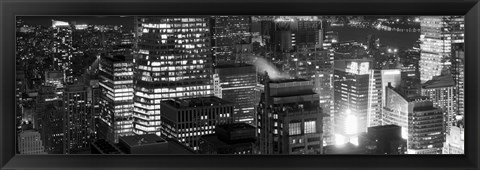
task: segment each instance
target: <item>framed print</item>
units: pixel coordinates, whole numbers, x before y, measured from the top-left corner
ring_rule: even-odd
[[[296,1],[191,1],[131,1],[123,0],[101,1],[2,1],[1,61],[2,65],[1,164],[4,169],[98,168],[161,169],[312,169],[479,169],[478,130],[478,89],[479,23],[480,7],[477,0],[457,2],[452,0],[434,1]]]

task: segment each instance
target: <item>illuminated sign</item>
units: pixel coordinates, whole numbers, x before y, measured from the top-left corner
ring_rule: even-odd
[[[367,74],[369,73],[369,69],[370,63],[368,62],[350,62],[350,65],[347,66],[346,71],[346,72],[355,74],[364,75],[362,74]]]

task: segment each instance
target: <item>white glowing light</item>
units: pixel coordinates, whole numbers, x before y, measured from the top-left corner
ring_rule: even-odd
[[[69,23],[68,22],[60,21],[52,20],[52,27],[56,28],[54,27],[65,26],[69,26]]]
[[[360,145],[359,144],[358,137],[356,136],[351,137],[349,138],[349,142],[356,146]]]
[[[395,54],[398,50],[396,49],[394,49]]]
[[[348,114],[345,121],[346,121],[345,124],[345,130],[346,134],[352,135],[350,134],[356,134],[357,132],[358,127],[357,126],[357,117],[355,115],[346,113]]]
[[[339,134],[335,134],[335,145],[341,145],[346,143],[346,139],[345,136]]]

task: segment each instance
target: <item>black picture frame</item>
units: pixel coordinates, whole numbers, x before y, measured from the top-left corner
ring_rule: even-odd
[[[150,168],[159,169],[440,169],[454,169],[471,170],[480,168],[479,131],[480,127],[479,112],[479,98],[478,85],[480,72],[479,68],[480,44],[480,4],[478,0],[200,0],[88,0],[84,1],[76,0],[0,0],[1,21],[0,72],[1,77],[0,94],[1,109],[0,116],[0,168],[5,169],[28,169],[32,168],[41,169],[94,169],[99,168],[146,169]],[[297,155],[253,155],[247,156],[225,155],[157,155],[153,156],[139,155],[15,155],[15,133],[14,128],[15,98],[15,19],[16,15],[465,15],[465,42],[466,46],[465,99],[466,116],[465,155],[440,155],[436,156],[426,155],[379,156],[375,155],[321,155],[317,156]]]

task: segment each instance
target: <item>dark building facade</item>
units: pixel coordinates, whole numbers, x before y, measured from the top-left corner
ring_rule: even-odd
[[[216,65],[230,64],[237,63],[243,63],[244,59],[240,56],[238,56],[238,50],[235,49],[239,46],[249,44],[251,43],[251,16],[211,16],[211,34],[212,36],[211,45],[213,53],[214,63]]]
[[[256,128],[248,124],[244,123],[236,123],[232,124],[219,125],[217,127],[216,125],[215,134],[205,135],[200,138],[199,145],[199,153],[204,154],[253,154],[255,149],[256,133]]]
[[[228,124],[233,123],[232,115],[233,113],[233,103],[227,101],[216,97],[203,97],[201,98],[177,99],[168,100],[161,102],[161,109],[164,114],[162,117],[163,128],[167,138],[175,139],[193,150],[198,151],[199,149],[199,140],[201,136],[215,133],[215,126],[222,124]]]
[[[376,126],[368,128],[367,133],[363,134],[359,137],[359,146],[365,147],[366,154],[386,154],[391,155],[406,154],[407,150],[407,140],[402,138],[401,133],[401,127],[396,125],[387,125],[383,126]]]
[[[75,84],[66,86],[63,96],[64,106],[65,111],[64,118],[64,145],[63,149],[65,154],[73,154],[84,151],[89,150],[92,134],[91,135],[93,124],[91,110],[88,109],[87,104],[87,87],[82,84]]]
[[[323,137],[322,132],[323,114],[319,104],[319,96],[313,90],[313,81],[298,79],[291,79],[272,81],[267,77],[265,84],[265,90],[262,96],[257,112],[258,154],[318,154],[322,153]]]

